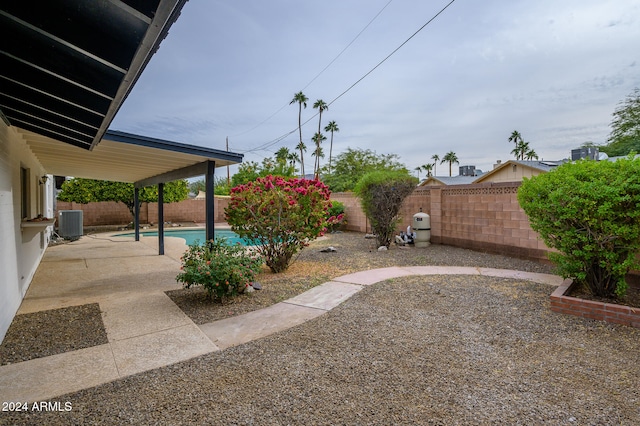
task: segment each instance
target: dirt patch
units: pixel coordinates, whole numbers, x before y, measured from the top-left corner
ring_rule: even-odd
[[[633,307],[640,308],[640,287],[630,286],[627,290],[625,297],[621,298],[617,297],[613,299],[600,297],[592,295],[586,287],[578,285],[573,285],[568,295],[569,296],[587,300],[595,301],[605,303],[615,304]]]

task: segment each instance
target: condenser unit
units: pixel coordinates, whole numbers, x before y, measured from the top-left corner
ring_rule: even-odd
[[[83,234],[83,210],[63,210],[59,211],[58,224],[58,234],[65,239],[73,239],[71,240],[79,239]]]

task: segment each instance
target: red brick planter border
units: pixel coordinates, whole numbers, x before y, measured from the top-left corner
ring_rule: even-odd
[[[640,328],[640,309],[627,306],[588,300],[567,296],[564,293],[569,293],[574,281],[570,280],[565,280],[550,296],[551,311],[559,313],[566,314],[623,325]]]

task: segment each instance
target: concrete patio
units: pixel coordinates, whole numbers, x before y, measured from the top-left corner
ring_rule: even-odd
[[[86,236],[75,242],[48,248],[18,313],[22,314],[91,303],[99,304],[109,343],[84,349],[7,365],[0,367],[0,398],[5,401],[41,401],[72,392],[244,343],[295,326],[325,313],[341,303],[368,285],[391,278],[413,275],[481,275],[522,279],[559,286],[563,279],[553,275],[487,268],[426,266],[422,267],[394,267],[364,271],[335,278],[296,297],[258,311],[198,326],[178,308],[164,292],[182,287],[174,280],[180,266],[179,258],[186,248],[182,239],[170,238],[165,239],[165,256],[157,256],[157,238],[147,237],[136,243],[129,237],[118,237],[103,234],[95,236]]]

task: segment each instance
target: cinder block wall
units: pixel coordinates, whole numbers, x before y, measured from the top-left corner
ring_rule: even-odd
[[[421,210],[430,215],[431,227],[431,242],[534,259],[546,259],[547,247],[530,227],[527,216],[518,204],[517,197],[518,182],[507,183],[495,183],[418,188],[405,201],[400,211],[401,220],[396,231],[403,230],[412,223],[412,216]],[[344,203],[348,224],[347,229],[361,232],[370,231],[365,228],[366,221],[358,200],[353,193],[333,193],[331,198]]]
[[[343,203],[345,206],[346,219],[347,221],[346,230],[358,232],[369,232],[370,228],[366,217],[360,206],[360,202],[354,194],[350,192],[343,192],[341,193],[335,193],[331,194],[331,199]]]
[[[115,202],[102,202],[83,204],[57,201],[57,211],[64,210],[82,210],[84,226],[117,225],[125,225],[133,221],[132,215],[123,203]],[[164,204],[164,217],[166,222],[187,222],[204,223],[206,219],[205,200],[190,199],[181,202]],[[157,203],[142,203],[140,211],[140,223],[158,223],[158,212]],[[229,197],[216,197],[214,198],[215,206],[215,222],[225,222],[224,211],[228,204]]]

